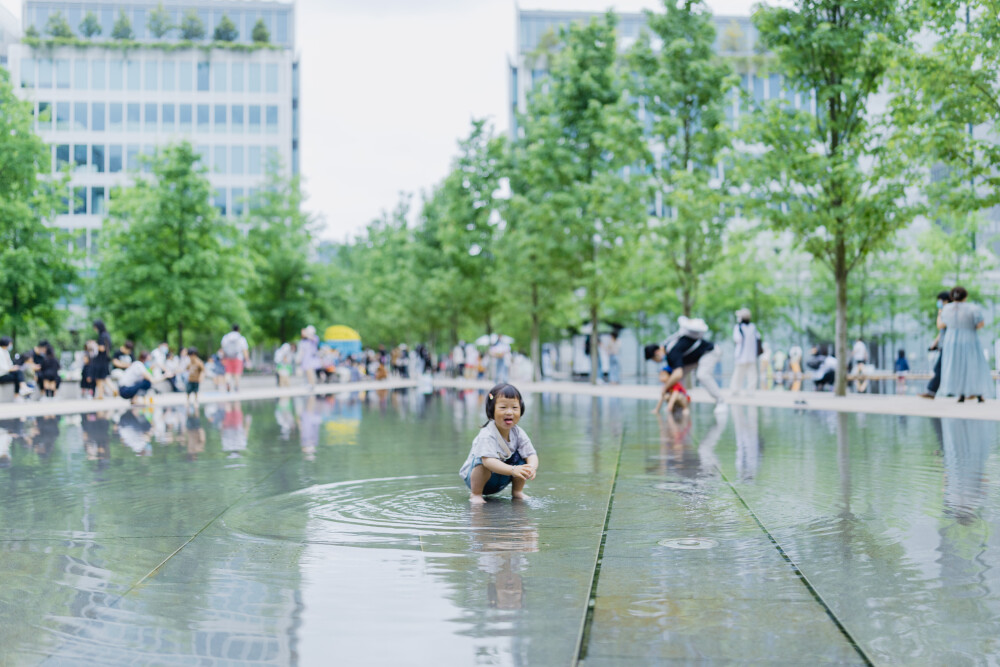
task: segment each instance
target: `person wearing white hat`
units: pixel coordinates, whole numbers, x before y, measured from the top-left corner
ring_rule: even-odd
[[[751,319],[751,311],[747,308],[741,308],[735,312],[737,321],[733,333],[733,338],[735,345],[735,358],[734,371],[731,382],[731,389],[734,396],[743,391],[753,392],[758,387],[758,380],[757,363],[760,340],[760,335]]]
[[[678,318],[679,331],[668,339],[663,345],[648,345],[645,349],[645,358],[660,363],[665,361],[670,370],[669,376],[664,385],[668,388],[688,375],[694,372],[699,382],[713,398],[720,407],[723,403],[722,395],[713,375],[716,366],[721,358],[721,350],[702,336],[709,331],[707,324],[701,318],[693,319],[682,316]]]

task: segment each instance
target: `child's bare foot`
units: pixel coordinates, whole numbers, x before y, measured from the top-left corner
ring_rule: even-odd
[[[470,505],[481,505],[487,503],[482,495],[478,495],[472,494],[474,495],[470,495]]]
[[[522,491],[512,491],[512,499],[521,499],[519,500],[529,499],[530,497]]]

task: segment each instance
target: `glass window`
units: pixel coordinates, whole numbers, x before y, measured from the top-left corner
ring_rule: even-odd
[[[157,128],[158,117],[158,105],[155,103],[145,103],[144,116],[145,130],[155,132]]]
[[[140,103],[127,103],[127,124],[126,129],[130,132],[138,132],[140,129]]]
[[[84,130],[88,129],[88,104],[85,102],[75,102],[73,112],[73,127],[77,130]]]
[[[70,102],[56,102],[56,130],[70,130]]]
[[[57,59],[55,62],[57,87],[61,89],[66,89],[70,88],[71,79],[70,72],[70,61],[67,59]]]
[[[140,149],[139,145],[131,144],[126,147],[126,170],[130,171],[138,169],[140,165],[139,162]]]
[[[86,90],[88,86],[88,60],[78,58],[74,60],[74,77],[73,88],[80,90]]]
[[[164,91],[175,91],[175,64],[173,60],[164,60],[161,65],[162,73],[161,84],[161,89]]]
[[[781,93],[780,76],[777,74],[771,74],[769,78],[769,90],[768,99],[780,99]]]
[[[278,44],[287,44],[288,40],[288,12],[284,11],[279,11],[276,16],[277,20],[276,28],[275,41]]]
[[[179,107],[179,116],[180,130],[183,132],[187,131],[188,133],[192,128],[192,105],[188,104],[181,104]]]
[[[101,8],[100,12],[102,32],[102,35],[110,37],[114,27],[115,19],[114,9],[111,5]]]
[[[261,91],[261,67],[259,63],[250,63],[248,67],[249,81],[248,90],[253,93]]]
[[[210,107],[206,104],[199,104],[197,107],[197,128],[199,132],[205,132],[209,131],[210,117]]]
[[[232,146],[231,150],[230,173],[236,175],[244,175],[244,150],[243,146]]]
[[[226,195],[226,190],[223,188],[218,188],[215,190],[214,205],[222,216],[227,216]]]
[[[105,149],[104,145],[93,145],[91,148],[91,164],[95,172],[100,173],[104,173],[106,170],[105,157]]]
[[[145,60],[145,67],[144,90],[151,91],[156,91],[158,87],[158,78],[159,63],[155,60]]]
[[[266,93],[278,93],[278,65],[275,63],[270,63],[266,65]]]
[[[217,145],[214,149],[214,154],[213,171],[219,174],[223,174],[227,173],[227,147],[223,145]]]
[[[119,91],[123,89],[124,65],[122,61],[118,60],[111,60],[109,63],[109,90]]]
[[[761,104],[765,101],[764,80],[760,76],[752,75],[753,83],[753,96],[756,103]]]
[[[227,89],[227,64],[223,62],[213,62],[211,65],[214,90],[217,92],[225,92]]]
[[[244,129],[244,105],[234,105],[231,109],[231,130],[235,133],[242,133]]]
[[[75,167],[86,167],[88,162],[88,146],[84,144],[77,144],[73,146],[73,162]]]
[[[142,171],[145,173],[152,173],[153,163],[153,158],[155,158],[156,152],[156,148],[152,145],[144,145],[143,148],[142,155],[151,158],[142,162]]]
[[[197,91],[209,91],[209,76],[210,72],[209,67],[209,63],[205,62],[197,62]]]
[[[91,190],[91,198],[90,213],[94,215],[102,215],[106,212],[105,197],[105,187],[93,187]]]
[[[136,8],[134,12],[133,28],[136,40],[142,40],[146,38],[146,14],[145,10]]]
[[[209,147],[206,145],[197,145],[195,150],[199,157],[199,161],[201,166],[208,167],[209,163]]]
[[[164,131],[173,131],[175,128],[175,106],[172,104],[163,104],[161,110],[161,119]]]
[[[278,131],[278,107],[275,105],[268,105],[266,108],[266,119],[267,133],[272,134],[276,134]]]
[[[52,124],[52,104],[49,102],[38,102],[38,111],[36,119],[36,126],[39,131],[44,131],[51,130]]]
[[[215,105],[214,110],[214,120],[215,132],[226,132],[227,116],[227,105]]]
[[[96,102],[91,104],[91,128],[95,131],[105,131],[106,123],[106,119],[105,104],[102,102]]]
[[[244,212],[244,193],[243,188],[232,188],[232,211],[234,216],[241,217]]]
[[[140,90],[141,76],[140,63],[137,61],[128,61],[126,66],[127,70],[127,86],[129,91],[136,91]]]
[[[233,63],[231,73],[231,88],[232,92],[244,92],[244,67],[243,63]]]
[[[48,89],[52,88],[53,67],[53,63],[52,59],[44,58],[38,60],[38,87],[44,89]]]
[[[267,166],[276,165],[280,164],[280,155],[277,147],[273,146],[267,146],[266,164]]]
[[[262,167],[261,161],[262,157],[262,150],[260,146],[250,146],[248,153],[248,168],[247,173],[251,175],[260,175]]]
[[[61,170],[70,163],[70,148],[68,144],[64,145],[56,145],[56,170]]]
[[[123,165],[123,149],[122,145],[115,145],[113,144],[108,147],[108,171],[111,173],[117,173],[122,171]]]
[[[91,62],[91,69],[90,86],[92,90],[104,90],[106,86],[106,61],[103,59],[96,59]]]
[[[258,105],[249,105],[249,129],[251,133],[260,133],[261,129],[261,107]]]
[[[87,198],[86,187],[75,187],[73,190],[73,215],[79,215],[86,214],[87,202]]]
[[[31,58],[24,58],[21,62],[21,88],[34,88],[36,85],[36,69],[35,60]]]
[[[113,132],[123,130],[123,107],[122,103],[113,102],[108,104],[109,110],[109,130]]]
[[[187,92],[192,90],[193,82],[193,76],[192,63],[188,61],[182,61],[178,63],[178,88],[180,91]]]

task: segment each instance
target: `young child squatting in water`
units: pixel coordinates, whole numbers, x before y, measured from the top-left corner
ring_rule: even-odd
[[[474,440],[468,457],[459,473],[471,491],[470,502],[474,504],[485,504],[484,495],[496,494],[512,483],[512,498],[523,499],[528,497],[522,492],[526,481],[536,477],[538,466],[538,457],[528,435],[517,425],[524,412],[524,402],[519,392],[513,385],[502,383],[493,387],[489,392],[485,408],[487,421]]]

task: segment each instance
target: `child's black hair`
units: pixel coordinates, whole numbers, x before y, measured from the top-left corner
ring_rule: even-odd
[[[660,348],[660,346],[656,344],[649,344],[644,347],[644,354],[645,360],[649,361],[653,359],[656,353]]]
[[[519,391],[512,385],[508,383],[499,383],[490,389],[485,406],[487,420],[483,427],[489,424],[490,421],[494,419],[496,400],[501,397],[511,399],[516,398],[519,403],[521,416],[523,416],[525,411],[525,407],[523,399]]]

